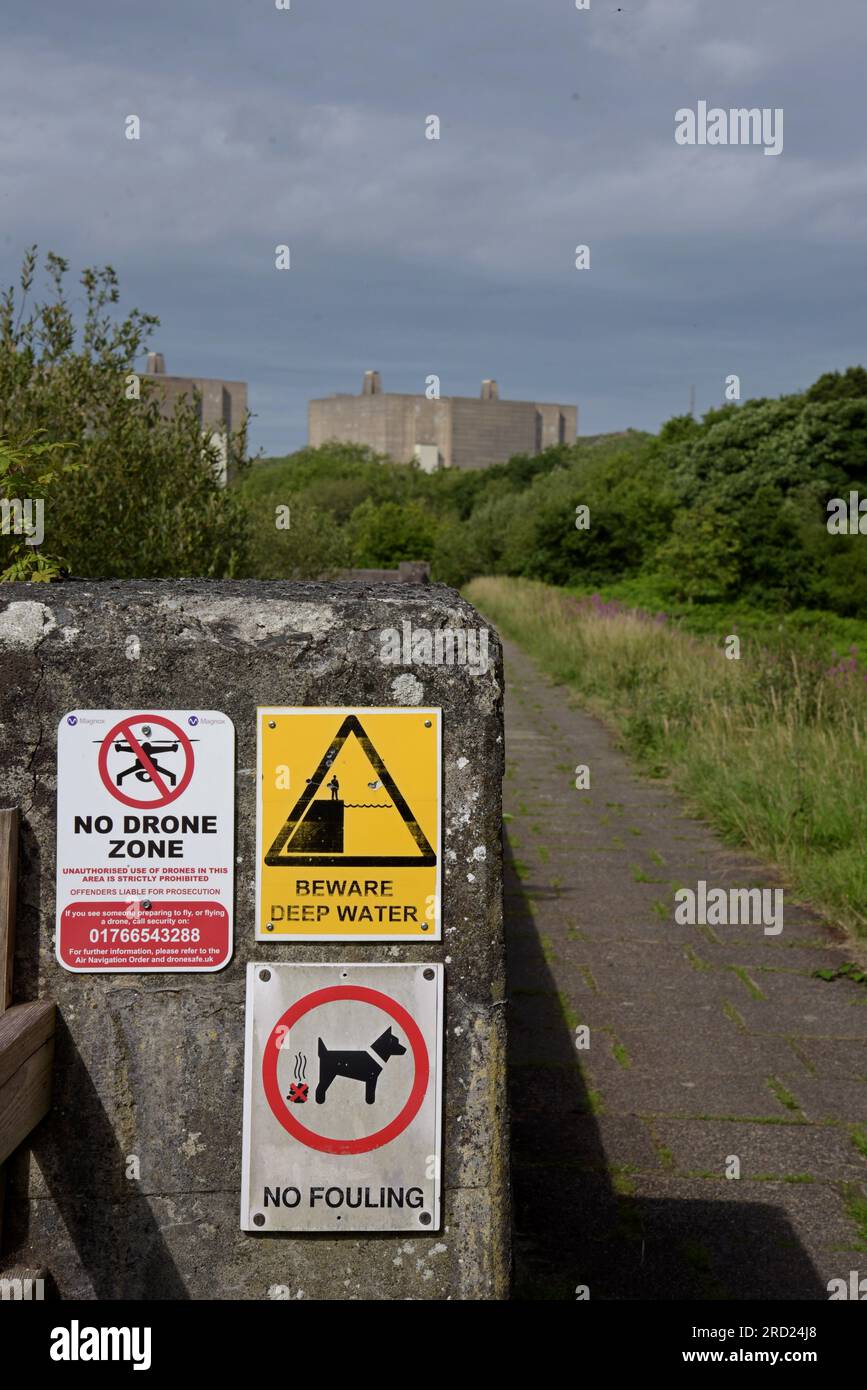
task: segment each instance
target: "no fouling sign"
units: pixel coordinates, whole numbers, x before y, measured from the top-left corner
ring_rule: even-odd
[[[226,715],[216,711],[84,710],[63,715],[58,731],[57,916],[56,954],[62,966],[72,971],[214,971],[226,964],[232,953],[234,805],[234,727]]]
[[[248,965],[241,1228],[250,1231],[411,1231],[436,1231],[440,1224],[440,1120],[442,1069],[443,967],[438,964],[294,964],[269,962]]]

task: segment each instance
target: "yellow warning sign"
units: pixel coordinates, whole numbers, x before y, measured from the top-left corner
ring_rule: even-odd
[[[441,710],[426,708],[279,708],[258,709],[257,880],[257,941],[288,937],[298,940],[367,940],[440,939]]]

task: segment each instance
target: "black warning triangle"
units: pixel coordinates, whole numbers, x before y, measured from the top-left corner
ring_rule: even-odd
[[[265,856],[267,866],[304,866],[411,867],[432,866],[436,864],[436,854],[395,782],[357,717],[351,714],[345,718],[315,771]],[[292,840],[303,821],[309,807],[349,734],[354,734],[419,848],[419,855],[348,856],[339,854],[296,852],[280,853]]]

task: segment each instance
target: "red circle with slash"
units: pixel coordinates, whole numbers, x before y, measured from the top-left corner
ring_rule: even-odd
[[[405,1130],[417,1115],[427,1090],[430,1072],[427,1048],[421,1030],[406,1009],[384,993],[364,986],[333,986],[314,991],[298,1000],[278,1019],[265,1046],[262,1067],[263,1085],[270,1108],[281,1125],[298,1141],[320,1152],[339,1154],[354,1154],[368,1152],[389,1143]],[[403,1030],[410,1044],[414,1062],[415,1076],[410,1095],[400,1112],[385,1126],[369,1136],[353,1139],[339,1139],[319,1134],[303,1125],[286,1106],[279,1085],[277,1071],[281,1045],[277,1036],[282,1032],[284,1041],[293,1025],[308,1012],[322,1005],[341,1000],[368,1003],[388,1014]]]
[[[191,780],[194,769],[194,752],[190,741],[184,730],[163,715],[144,714],[128,716],[118,722],[105,737],[101,745],[98,758],[98,766],[101,780],[112,796],[129,806],[139,809],[158,809],[171,803],[185,791]],[[168,730],[180,744],[185,756],[185,769],[176,787],[170,788],[132,731],[132,724],[154,723]],[[133,798],[112,783],[108,768],[108,756],[113,740],[121,733],[143,769],[150,777],[152,785],[158,790],[160,796],[150,799]]]

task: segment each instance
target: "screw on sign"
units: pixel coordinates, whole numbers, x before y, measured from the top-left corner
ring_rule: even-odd
[[[183,729],[165,716],[144,713],[120,720],[100,742],[98,763],[101,780],[112,796],[126,805],[140,809],[158,809],[176,800],[188,787],[193,775],[195,763],[193,742]],[[136,791],[150,789],[151,796],[131,795],[130,788]]]

